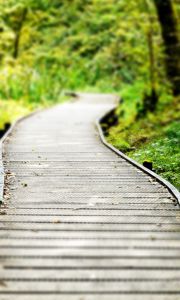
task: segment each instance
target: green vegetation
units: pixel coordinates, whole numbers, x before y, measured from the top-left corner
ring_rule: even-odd
[[[138,150],[134,152],[130,152],[129,155],[136,160],[142,163],[147,160],[153,162],[153,167],[157,174],[161,174],[165,178],[170,181],[178,188],[180,188],[180,163],[179,165],[180,158],[179,145],[178,143],[180,139],[180,122],[173,122],[171,125],[165,126],[159,136],[155,138],[151,138],[149,142],[143,146]]]
[[[134,90],[130,86],[129,93],[129,99],[127,94],[127,100],[117,109],[116,113],[119,117],[119,121],[117,125],[112,127],[108,130],[108,136],[107,138],[109,142],[129,156],[140,163],[148,161],[153,163],[153,170],[168,180],[178,188],[180,188],[180,163],[179,165],[180,157],[179,145],[180,137],[180,124],[179,120],[180,116],[180,104],[175,100],[173,104],[169,102],[167,95],[163,96],[159,105],[155,113],[148,113],[145,117],[137,118],[137,110],[132,108],[130,104],[131,96],[132,95],[136,98],[138,94],[135,86]],[[125,89],[125,96],[128,90]]]
[[[178,65],[177,60],[179,48],[176,36],[180,26],[171,20],[180,19],[180,7],[179,0],[173,0],[173,9],[168,19],[162,18],[162,3],[172,4],[170,0],[158,0],[158,6],[155,0],[122,1],[112,0],[11,0],[0,0],[0,129],[7,123],[39,107],[45,107],[64,100],[64,91],[69,90],[112,92],[121,95],[124,101],[117,109],[119,124],[109,130],[109,139],[120,149],[128,151],[130,155],[139,160],[150,159],[154,162],[154,168],[159,171],[162,163],[158,163],[158,155],[154,153],[152,143],[161,142],[171,129],[175,131],[178,130],[177,119],[177,83]],[[176,152],[175,142],[163,144],[163,153],[173,161],[169,148],[170,144]],[[167,168],[164,172],[166,177],[176,183],[171,165],[171,170]],[[169,55],[171,48],[176,49],[176,55]],[[174,173],[178,169],[175,164]],[[144,156],[149,151],[149,155]]]

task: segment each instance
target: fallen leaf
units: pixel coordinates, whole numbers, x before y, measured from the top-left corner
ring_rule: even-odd
[[[56,219],[58,220],[53,220],[52,224],[53,223],[56,224],[61,223],[60,220]]]

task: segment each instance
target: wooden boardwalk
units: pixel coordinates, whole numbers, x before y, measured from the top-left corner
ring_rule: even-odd
[[[86,95],[77,101],[63,104],[31,116],[18,124],[5,142],[4,164],[7,175],[5,188],[6,198],[5,208],[1,208],[0,225],[0,300],[106,300],[170,300],[180,300],[180,214],[179,207],[174,205],[175,200],[165,187],[155,181],[148,175],[139,170],[104,146],[100,140],[95,124],[95,120],[112,107],[114,100],[113,96],[91,95]]]

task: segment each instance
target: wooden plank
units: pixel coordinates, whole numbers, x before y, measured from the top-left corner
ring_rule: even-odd
[[[115,300],[145,300],[143,299],[150,300],[179,300],[179,295],[171,294],[161,295],[156,293],[156,294],[127,294],[119,294],[113,295],[115,294],[107,295],[98,295],[92,294],[94,295],[82,294],[73,294],[75,295],[67,294],[58,294],[53,293],[44,295],[45,294],[39,294],[39,292],[37,296],[37,294],[26,295],[28,294],[15,294],[16,300],[45,300],[43,299],[50,300],[85,300],[83,299],[90,300],[99,300],[99,298],[102,300],[110,300],[108,299]],[[12,300],[12,294],[6,295],[8,294],[3,294],[3,300]]]
[[[36,293],[38,296],[38,293],[42,293],[46,296],[46,293],[73,294],[95,294],[99,295],[99,297],[103,294],[108,294],[110,295],[114,293],[117,294],[129,293],[130,294],[134,293],[135,294],[141,293],[146,294],[151,294],[155,293],[160,294],[176,294],[180,295],[180,286],[178,280],[170,281],[151,281],[147,282],[143,281],[118,281],[110,282],[92,281],[88,282],[68,281],[67,282],[46,280],[38,281],[23,281],[3,281],[3,283],[0,287],[0,294],[7,291],[13,295],[21,293]]]
[[[0,234],[0,239],[6,238],[9,239],[24,239],[22,240],[31,239],[50,239],[48,240],[55,239],[72,239],[70,240],[77,239],[87,239],[92,240],[90,239],[105,240],[119,240],[123,239],[124,241],[129,240],[159,240],[171,241],[172,240],[180,240],[180,236],[179,232],[157,231],[158,232],[144,231],[117,231],[113,231],[93,230],[86,231],[80,230],[81,231],[71,230],[53,230],[49,231],[41,230],[40,231],[36,230],[22,230],[24,229],[19,230],[13,229],[13,231],[11,227],[11,230],[1,229]]]
[[[100,249],[103,248],[107,248],[111,249],[116,248],[138,248],[143,249],[147,248],[154,249],[158,248],[171,249],[171,248],[180,250],[179,240],[159,240],[151,238],[143,240],[134,238],[130,239],[116,239],[118,238],[112,239],[90,239],[81,237],[81,239],[70,239],[67,234],[67,239],[52,239],[54,238],[48,239],[22,239],[13,239],[9,240],[8,238],[1,238],[0,249],[11,247],[18,248],[18,247],[31,248],[65,248],[72,247],[79,248],[83,247],[96,248]]]
[[[2,264],[7,271],[12,269],[17,270],[17,274],[19,269],[25,269],[29,268],[33,270],[42,270],[46,269],[55,270],[62,270],[60,269],[69,270],[82,270],[86,269],[99,270],[97,269],[106,271],[111,270],[146,270],[146,269],[154,271],[159,270],[163,271],[172,270],[180,270],[180,260],[175,258],[176,259],[166,258],[167,259],[161,258],[157,259],[152,257],[136,257],[134,258],[131,257],[127,259],[121,258],[113,258],[109,259],[101,257],[98,260],[98,264],[96,259],[90,258],[77,259],[72,257],[73,258],[54,258],[32,257],[28,257],[25,259],[22,257],[3,259],[0,260],[0,265]]]
[[[101,257],[109,259],[116,258],[122,258],[126,259],[139,257],[148,258],[152,257],[158,259],[164,258],[165,259],[180,259],[180,253],[179,249],[167,248],[168,249],[161,248],[153,249],[149,248],[145,249],[133,248],[129,248],[125,247],[120,249],[119,248],[115,249],[97,248],[85,248],[87,247],[81,248],[53,248],[47,249],[49,248],[14,248],[8,247],[10,248],[2,248],[0,254],[0,258],[17,257],[39,257],[50,258],[55,257],[56,259],[63,258],[78,258],[76,259],[91,258],[96,259],[98,264],[98,261]]]
[[[8,207],[8,216],[31,216],[35,217],[40,216],[63,216],[61,217],[70,216],[85,216],[90,217],[97,216],[108,217],[112,216],[118,218],[127,216],[136,217],[134,216],[140,217],[138,216],[145,217],[159,217],[180,218],[180,214],[174,209],[157,209],[155,205],[154,208],[144,209],[141,207],[132,207],[128,209],[127,205],[124,209],[118,207],[113,208],[107,207],[79,207],[75,206],[75,208],[72,204],[68,207],[56,207],[54,208],[50,207],[44,208],[40,207],[34,208],[35,207],[29,208],[19,208],[18,206],[13,208]]]
[[[94,224],[150,224],[174,224],[180,228],[180,223],[178,223],[179,216],[174,215],[164,216],[163,214],[155,215],[150,216],[134,214],[135,215],[129,215],[127,220],[127,215],[119,214],[113,214],[105,215],[101,213],[94,215],[80,213],[76,214],[72,212],[68,214],[56,214],[55,216],[50,214],[40,215],[29,214],[21,215],[14,214],[10,215],[2,215],[0,223],[6,223],[10,222],[17,223],[46,223],[44,224],[53,223],[58,223],[58,222],[63,224],[70,223],[81,224],[79,223]]]
[[[122,282],[131,281],[158,282],[162,281],[171,282],[178,282],[180,277],[180,269],[175,269],[163,271],[158,269],[154,270],[146,269],[137,270],[139,269],[123,269],[125,270],[117,269],[110,269],[107,271],[99,269],[80,269],[82,268],[76,269],[38,269],[34,270],[27,266],[27,269],[18,269],[18,271],[13,269],[10,270],[6,269],[2,271],[0,269],[0,281],[12,281],[16,282],[21,281],[54,281],[65,282],[69,281],[84,282],[92,282],[96,281],[105,282]]]

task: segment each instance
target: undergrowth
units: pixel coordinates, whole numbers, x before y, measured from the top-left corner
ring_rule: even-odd
[[[108,142],[112,143],[117,148],[125,153],[132,158],[142,164],[145,161],[152,162],[154,171],[169,181],[178,188],[180,188],[180,155],[179,151],[180,145],[180,109],[178,99],[173,100],[173,97],[167,94],[162,95],[159,104],[155,113],[149,113],[145,116],[140,118],[137,117],[137,110],[135,109],[136,105],[132,106],[130,105],[132,96],[135,100],[132,103],[139,103],[139,91],[135,85],[134,90],[132,86],[123,91],[124,101],[117,107],[116,114],[118,118],[118,125],[109,128],[107,135]]]

